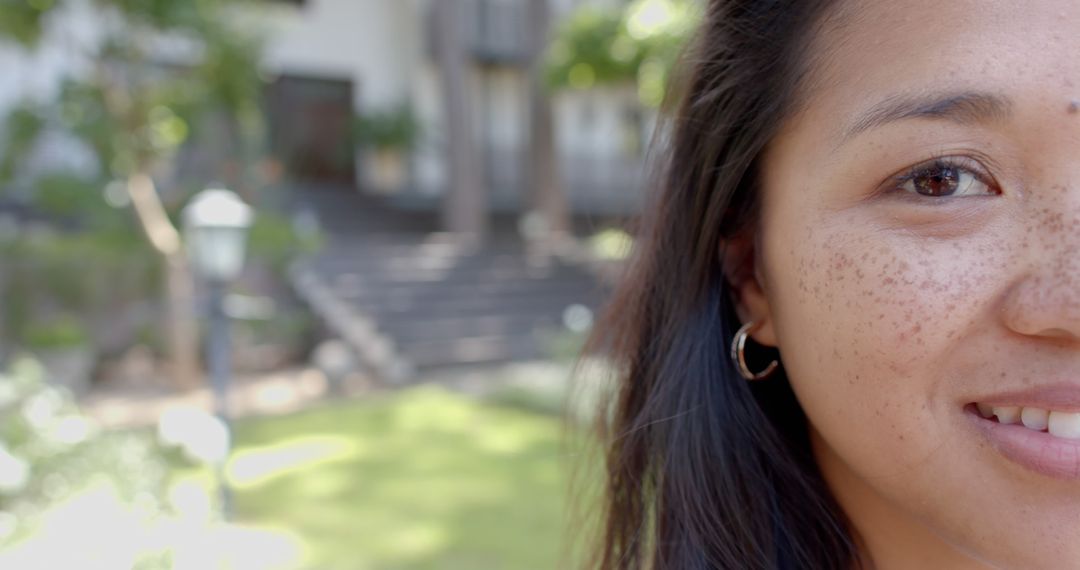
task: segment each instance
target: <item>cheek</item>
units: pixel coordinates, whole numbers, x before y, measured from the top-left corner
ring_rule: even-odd
[[[975,238],[932,240],[900,232],[881,232],[851,221],[844,223],[816,224],[771,242],[781,247],[766,247],[768,268],[781,273],[769,281],[769,295],[785,370],[812,424],[830,444],[868,476],[898,475],[897,465],[917,466],[941,451],[939,434],[951,427],[942,422],[957,416],[949,387],[950,370],[956,369],[957,348],[979,333],[983,320],[995,314],[991,304],[1007,281],[1001,270],[1010,256],[992,240]],[[784,276],[782,267],[794,269]]]
[[[770,300],[775,308],[779,336],[787,338],[781,346],[787,364],[789,354],[801,365],[810,363],[853,381],[855,373],[861,382],[890,382],[902,377],[917,377],[927,380],[926,373],[986,314],[990,303],[1007,283],[1002,271],[1010,255],[991,240],[976,238],[932,241],[896,232],[859,231],[857,227],[848,223],[845,229],[823,230],[805,229],[802,238],[775,252],[773,267],[783,266],[795,268],[793,279],[771,281]]]

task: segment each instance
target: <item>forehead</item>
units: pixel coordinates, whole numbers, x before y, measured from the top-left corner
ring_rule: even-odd
[[[809,79],[802,94],[802,110],[816,118],[818,134],[835,142],[858,114],[883,101],[930,92],[952,92],[971,91],[1002,94],[1010,98],[1047,103],[1080,98],[1080,0],[999,1],[984,0],[842,0],[816,32]]]

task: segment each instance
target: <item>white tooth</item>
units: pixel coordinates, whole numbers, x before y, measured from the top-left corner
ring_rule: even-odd
[[[1020,407],[1014,406],[995,406],[992,408],[994,415],[997,416],[999,423],[1006,424],[1014,424],[1019,422]]]
[[[993,408],[989,405],[978,403],[976,403],[977,408],[981,416],[985,418],[989,418],[994,415]]]
[[[1048,426],[1048,430],[1050,434],[1058,437],[1070,439],[1080,439],[1080,413],[1075,413],[1052,411],[1049,413]]]
[[[1048,422],[1049,411],[1045,409],[1030,407],[1022,407],[1021,420],[1024,426],[1037,431],[1041,431],[1047,428]]]

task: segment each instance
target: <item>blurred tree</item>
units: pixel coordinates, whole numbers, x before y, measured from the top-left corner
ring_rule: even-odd
[[[529,86],[530,132],[529,172],[527,178],[530,185],[530,209],[544,216],[546,239],[562,240],[571,233],[571,224],[569,206],[562,187],[556,146],[553,115],[551,101],[544,82],[544,51],[549,42],[550,28],[549,0],[529,0],[530,44],[531,65]]]
[[[25,155],[33,150],[35,136],[51,128],[60,129],[86,143],[96,157],[103,180],[122,180],[128,199],[149,245],[163,258],[166,269],[167,330],[174,382],[189,388],[198,382],[198,347],[191,274],[180,234],[172,222],[153,177],[168,173],[180,146],[201,129],[210,129],[206,137],[225,138],[226,158],[217,164],[210,177],[230,185],[252,201],[252,165],[262,137],[258,67],[261,40],[238,25],[231,10],[243,0],[90,0],[99,13],[103,37],[83,55],[90,64],[83,74],[66,79],[56,100],[22,105],[8,119],[7,140],[2,143],[5,154],[0,162],[0,175],[10,176]],[[47,38],[50,24],[62,25],[65,9],[76,0],[0,0],[0,34],[33,51]],[[181,46],[173,60],[163,60],[163,45]]]
[[[25,46],[32,45],[38,41],[42,27],[42,21],[45,14],[52,6],[53,2],[49,0],[0,0],[0,12],[3,16],[0,20],[0,35],[8,37]]]
[[[559,28],[547,54],[546,72],[548,85],[556,89],[587,89],[598,85],[635,84],[642,104],[657,108],[663,100],[668,78],[682,48],[700,18],[701,12],[700,2],[696,0],[633,0],[620,7],[603,7],[587,4],[578,9]]]
[[[461,0],[439,0],[432,4],[433,16],[437,23],[437,55],[442,83],[444,112],[447,137],[446,149],[449,174],[449,186],[443,200],[443,221],[447,230],[469,239],[478,241],[486,238],[489,228],[486,205],[488,192],[484,180],[481,154],[472,135],[473,116],[468,76],[468,56],[463,15],[467,14]]]

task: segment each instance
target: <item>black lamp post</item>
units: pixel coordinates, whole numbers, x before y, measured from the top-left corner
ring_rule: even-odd
[[[203,191],[193,197],[183,212],[185,241],[194,269],[205,281],[209,295],[209,328],[206,349],[208,369],[214,393],[216,415],[227,429],[223,456],[219,458],[215,467],[218,481],[222,513],[225,519],[230,518],[232,507],[231,494],[224,475],[224,467],[231,448],[231,427],[229,415],[228,396],[231,367],[229,322],[224,303],[228,285],[239,275],[243,267],[247,234],[253,218],[252,210],[234,193],[226,189],[212,188]]]

